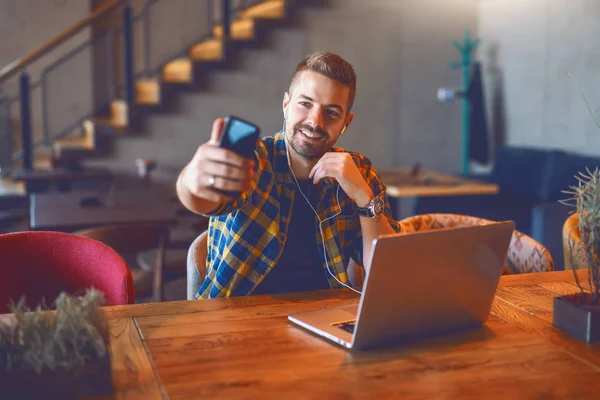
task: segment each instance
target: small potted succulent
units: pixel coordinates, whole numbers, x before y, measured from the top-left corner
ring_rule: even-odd
[[[591,342],[600,339],[600,197],[600,170],[596,169],[582,173],[577,177],[579,184],[571,187],[572,198],[562,202],[575,207],[574,218],[579,220],[573,227],[572,232],[568,232],[568,246],[566,250],[572,266],[575,278],[581,292],[571,295],[554,298],[553,324],[579,338]],[[578,277],[577,270],[582,267],[588,268],[587,289],[583,286]],[[574,234],[578,230],[578,235]]]
[[[566,296],[554,298],[553,325],[589,343],[600,339],[600,193],[600,170],[596,169],[584,172],[580,171],[576,177],[578,184],[563,192],[572,196],[561,203],[575,208],[573,215],[569,218],[574,220],[572,228],[565,235],[567,242],[565,249],[574,273],[575,279],[581,292]],[[588,268],[587,288],[580,281],[577,272],[579,268]],[[577,85],[579,91],[596,125],[600,128],[600,124],[595,117],[583,92]]]
[[[25,299],[21,298],[18,303],[10,306],[11,313],[0,316],[0,398],[29,399],[34,398],[59,399],[109,395],[114,393],[111,376],[110,359],[107,346],[108,342],[108,332],[106,322],[96,310],[105,303],[103,293],[90,288],[83,296],[77,297],[61,293],[55,302],[56,310],[50,310],[42,304],[32,311],[25,304]]]

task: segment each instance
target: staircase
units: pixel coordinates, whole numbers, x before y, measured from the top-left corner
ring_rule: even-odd
[[[288,23],[293,0],[236,1],[232,0],[193,0],[192,7],[197,7],[204,1],[210,15],[202,16],[210,20],[207,33],[196,32],[201,39],[172,50],[169,58],[162,63],[151,59],[152,40],[166,33],[152,26],[153,10],[158,4],[167,5],[182,0],[147,0],[138,12],[127,1],[112,0],[41,49],[0,71],[0,84],[19,73],[20,92],[11,98],[0,100],[0,117],[15,120],[15,104],[19,103],[20,132],[9,128],[5,135],[9,142],[16,136],[21,137],[22,149],[13,149],[12,160],[0,160],[0,198],[26,196],[23,184],[10,180],[10,174],[20,162],[23,169],[47,169],[54,165],[77,164],[86,158],[101,157],[110,151],[111,143],[121,136],[131,134],[146,115],[168,108],[171,99],[183,90],[201,90],[202,85],[214,68],[229,68],[238,48],[259,43],[262,33],[282,23]],[[121,36],[119,43],[123,50],[121,60],[108,58],[108,71],[118,71],[115,75],[107,73],[106,85],[110,94],[102,100],[103,105],[81,112],[74,121],[59,129],[52,129],[51,112],[43,101],[36,107],[41,107],[43,117],[42,132],[35,132],[31,127],[31,92],[47,83],[47,78],[57,67],[53,64],[37,83],[31,83],[26,68],[40,57],[40,53],[52,51],[69,37],[87,27],[99,25],[98,21],[112,15],[112,21],[120,21],[116,26],[95,35],[87,45],[95,46],[100,38],[112,46],[114,37]],[[133,67],[135,54],[134,44],[141,44],[144,55],[142,66]],[[117,48],[109,47],[109,53],[117,54]],[[221,14],[216,18],[211,18],[212,14]],[[190,24],[191,29],[197,29],[195,24]],[[71,57],[78,57],[76,50]],[[307,0],[296,2],[303,5]]]

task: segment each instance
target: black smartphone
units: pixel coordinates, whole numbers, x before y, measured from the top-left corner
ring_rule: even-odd
[[[223,125],[218,144],[220,147],[228,149],[246,158],[253,159],[257,141],[260,134],[260,128],[253,124],[240,118],[231,115],[226,117]],[[214,189],[231,197],[235,197],[239,196],[239,192],[233,192]]]
[[[229,149],[246,158],[253,158],[257,140],[260,134],[260,128],[253,124],[240,118],[230,115],[225,118],[218,145],[223,148]]]

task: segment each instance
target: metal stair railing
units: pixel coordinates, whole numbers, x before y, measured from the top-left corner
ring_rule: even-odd
[[[34,169],[34,149],[45,148],[52,158],[54,142],[66,136],[82,131],[82,122],[87,119],[109,114],[112,101],[122,100],[132,107],[135,103],[136,80],[141,77],[157,77],[168,62],[186,55],[191,47],[212,35],[215,24],[222,24],[224,41],[230,37],[230,27],[235,13],[265,0],[146,0],[134,8],[131,0],[107,0],[106,3],[38,49],[0,70],[0,176],[7,175],[19,162],[24,170]]]

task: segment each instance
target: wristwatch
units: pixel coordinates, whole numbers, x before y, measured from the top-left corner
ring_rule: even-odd
[[[356,206],[356,213],[360,216],[370,217],[372,218],[377,216],[383,213],[385,209],[385,205],[384,196],[382,192],[379,196],[375,196],[365,208],[360,207]]]

